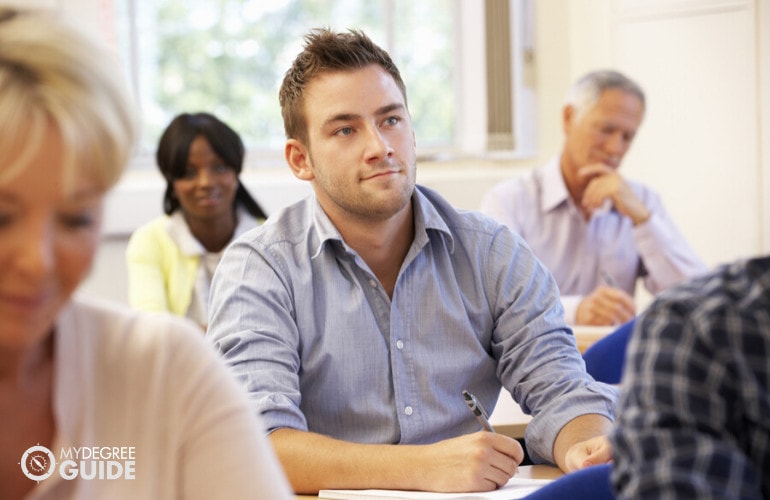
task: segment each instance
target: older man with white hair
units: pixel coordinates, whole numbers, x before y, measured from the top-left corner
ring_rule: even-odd
[[[481,210],[510,227],[524,238],[537,256],[550,270],[559,286],[568,322],[573,324],[606,325],[620,324],[633,318],[636,313],[634,296],[637,280],[642,278],[646,287],[652,294],[705,272],[707,268],[692,249],[666,212],[659,195],[649,188],[622,176],[618,169],[641,124],[645,111],[645,94],[637,83],[617,71],[595,71],[577,80],[568,93],[562,116],[565,138],[562,151],[543,166],[494,186],[482,199]]]

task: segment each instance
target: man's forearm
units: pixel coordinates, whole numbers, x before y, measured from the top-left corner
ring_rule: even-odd
[[[427,445],[360,444],[338,440],[318,434],[285,428],[274,431],[271,435],[271,441],[293,489],[297,494],[313,494],[322,489],[366,489],[371,488],[438,491],[489,491],[505,483],[515,472],[524,455],[520,446],[514,439],[501,434],[478,432]]]
[[[413,480],[413,472],[408,465],[418,451],[416,446],[400,445],[380,445],[353,443],[334,439],[323,435],[291,429],[278,429],[271,434],[271,441],[293,488],[296,493],[317,493],[319,489],[332,488],[354,489],[365,488],[418,489]]]

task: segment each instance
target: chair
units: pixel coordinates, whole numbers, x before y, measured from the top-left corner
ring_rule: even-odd
[[[615,500],[610,480],[611,464],[602,464],[585,468],[564,475],[526,496],[524,500],[559,500],[563,499],[576,500]]]
[[[635,319],[632,319],[589,347],[583,354],[587,372],[599,381],[611,384],[618,384],[621,379],[625,357],[626,345],[634,327]]]

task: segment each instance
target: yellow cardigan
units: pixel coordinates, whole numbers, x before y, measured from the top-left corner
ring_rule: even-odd
[[[131,306],[138,309],[149,311],[169,311],[176,315],[185,316],[191,302],[201,254],[196,255],[183,252],[169,233],[171,218],[181,216],[178,212],[168,216],[164,215],[153,220],[136,230],[129,240],[126,252],[126,258],[128,274],[128,299]],[[251,228],[256,226],[260,223],[244,210],[238,210],[239,222],[234,238]]]

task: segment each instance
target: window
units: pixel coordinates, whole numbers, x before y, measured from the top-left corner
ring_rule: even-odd
[[[486,109],[496,109],[496,101],[486,104],[486,74],[495,74],[485,70],[484,3],[453,0],[114,0],[119,47],[142,111],[142,136],[139,156],[151,157],[161,132],[176,113],[201,110],[213,112],[239,132],[246,143],[253,164],[277,165],[285,141],[277,94],[284,73],[301,48],[303,35],[313,27],[326,26],[336,30],[361,29],[388,51],[398,65],[407,86],[409,102],[421,157],[479,150],[502,143],[509,150],[512,142],[499,139],[499,118],[487,121]],[[511,65],[499,60],[490,64],[496,73],[511,76]],[[488,14],[490,6],[525,0],[487,0]],[[510,110],[512,105],[510,97],[500,104]],[[496,127],[488,141],[488,122]]]

